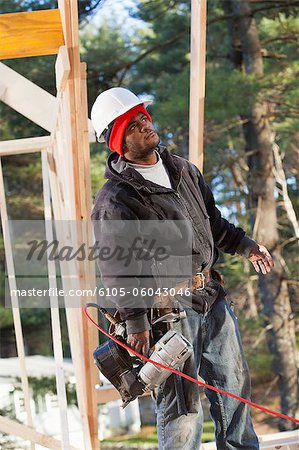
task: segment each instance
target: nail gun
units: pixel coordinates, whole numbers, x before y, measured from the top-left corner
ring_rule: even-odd
[[[113,341],[110,340],[96,348],[93,354],[95,363],[101,372],[116,388],[120,393],[123,402],[122,407],[126,406],[133,400],[148,390],[153,390],[166,380],[172,373],[149,362],[143,363],[139,358],[131,356],[128,351]],[[175,369],[179,368],[188,359],[192,352],[192,346],[186,338],[178,332],[173,329],[169,329],[155,345],[151,350],[150,359]],[[125,342],[126,334],[125,324],[113,316],[106,310],[93,303],[92,305],[98,308],[106,318],[113,326],[113,335],[123,342]],[[179,310],[172,311],[165,309],[164,317],[161,310],[156,322],[173,322],[179,320],[184,316]]]

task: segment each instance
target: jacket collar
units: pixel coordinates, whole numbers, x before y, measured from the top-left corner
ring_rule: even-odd
[[[136,189],[152,193],[169,192],[170,189],[158,185],[148,180],[145,180],[140,173],[133,168],[128,166],[125,159],[117,154],[118,153],[114,152],[108,156],[105,173],[105,178],[115,181],[122,182],[126,182],[132,185]],[[156,148],[169,174],[171,182],[175,189],[175,191],[180,181],[183,165],[181,162],[181,158],[174,157],[164,146],[158,145]]]

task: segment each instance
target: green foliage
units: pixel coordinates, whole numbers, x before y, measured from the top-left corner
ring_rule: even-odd
[[[183,136],[187,133],[189,121],[188,104],[189,79],[186,73],[188,68],[186,68],[173,79],[172,74],[166,73],[162,74],[159,78],[159,83],[156,88],[156,95],[158,99],[153,108],[153,119],[158,121],[159,133],[161,140],[167,143],[170,139],[176,141],[175,136],[179,139],[179,136]]]
[[[15,440],[10,434],[4,433],[0,431],[1,450],[15,450],[16,443]],[[6,407],[4,408],[0,408],[0,416],[2,417],[6,417],[20,423],[22,423],[16,419],[14,410],[10,407]]]
[[[135,53],[130,43],[129,37],[122,34],[115,24],[105,23],[98,29],[88,26],[81,32],[81,47],[82,59],[87,62],[88,72],[88,92],[89,104],[91,105],[99,92],[119,84],[126,66],[130,64],[135,57]]]
[[[43,207],[42,181],[41,170],[41,163],[40,154],[30,154],[26,155],[21,155],[11,156],[3,158],[3,166],[4,180],[6,188],[6,194],[8,214],[9,218],[16,220],[43,219],[44,214]]]
[[[247,361],[252,374],[253,379],[256,384],[261,384],[273,380],[273,370],[272,365],[273,357],[267,349],[266,344],[264,348],[260,348],[257,352],[247,354]]]
[[[227,123],[234,121],[239,114],[247,114],[249,109],[255,101],[260,89],[259,83],[252,77],[244,75],[242,72],[212,64],[208,66],[206,88],[207,92],[206,97],[206,103],[205,116],[207,121],[217,121]]]
[[[125,448],[131,444],[158,444],[157,430],[153,427],[148,426],[141,429],[140,433],[133,435],[127,435],[127,434],[104,439],[101,443],[121,443]],[[215,438],[214,429],[214,425],[212,421],[207,421],[203,423],[203,427],[202,442],[212,442]]]
[[[273,356],[270,352],[266,342],[266,336],[264,328],[265,324],[262,316],[258,317],[255,319],[247,319],[240,314],[239,323],[242,335],[246,336],[244,347],[247,361],[252,375],[253,381],[256,385],[273,380],[273,370],[272,366]]]
[[[4,306],[0,305],[0,329],[10,327],[14,326],[13,325],[13,321],[12,310],[9,308],[5,308]]]
[[[39,396],[43,397],[44,396],[50,393],[57,396],[56,379],[53,375],[50,377],[39,377],[41,378],[33,377],[28,377],[29,385],[32,390],[32,395],[35,402],[37,402]],[[65,384],[67,400],[68,405],[74,405],[78,406],[77,401],[76,392],[76,388],[74,384],[68,382]],[[20,379],[18,379],[18,383],[15,388],[21,390]]]
[[[91,159],[91,176],[92,194],[94,199],[97,192],[100,188],[101,188],[105,181],[104,177],[104,173],[106,164],[107,152],[102,150],[104,150],[104,145],[100,144],[97,144],[97,153],[92,154]]]
[[[146,23],[147,27],[137,43],[137,50],[139,46],[140,59],[134,68],[129,85],[137,94],[146,92],[154,97],[154,105],[152,109],[154,120],[158,127],[163,143],[172,143],[179,151],[179,144],[184,145],[188,132],[189,114],[188,110],[189,70],[189,31],[190,9],[189,2],[169,1],[158,1],[152,2],[145,0],[138,3],[138,8],[134,15]]]
[[[24,12],[28,11],[37,10],[50,9],[57,8],[57,1],[53,0],[43,0],[39,1],[33,0],[4,0],[1,4],[1,13],[9,13]]]
[[[41,10],[48,9],[53,9],[58,7],[57,0],[3,0],[1,4],[1,13],[7,13],[20,12]],[[81,21],[86,19],[90,16],[95,13],[99,6],[102,0],[81,0],[78,2],[78,6],[79,20]]]
[[[6,60],[5,64],[30,80],[53,95],[56,95],[55,80],[55,55],[48,56],[23,58],[12,60]],[[0,136],[5,140],[47,135],[49,133],[0,101]]]

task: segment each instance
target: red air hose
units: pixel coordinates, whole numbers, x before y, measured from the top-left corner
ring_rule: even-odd
[[[84,307],[84,312],[87,317],[96,327],[100,331],[105,335],[124,348],[128,351],[132,353],[142,360],[153,364],[167,370],[180,376],[194,383],[209,389],[225,395],[229,396],[242,402],[248,404],[253,407],[268,413],[293,422],[299,424],[299,420],[289,416],[281,413],[262,406],[248,400],[226,391],[207,384],[195,379],[190,376],[170,367],[152,360],[140,354],[113,336],[111,335],[97,324],[88,313],[87,310],[90,305],[86,304]]]

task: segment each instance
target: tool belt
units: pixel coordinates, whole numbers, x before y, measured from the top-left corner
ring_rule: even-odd
[[[190,295],[188,302],[190,301],[190,304],[193,304],[193,296],[198,295],[200,291],[204,289],[207,284],[213,280],[216,280],[223,288],[224,282],[222,275],[214,269],[202,272],[197,272],[192,278],[192,280],[187,280],[177,284],[172,290],[174,295],[160,295],[154,297],[154,307],[152,313],[152,324],[162,321],[175,322],[186,316],[182,312],[181,302],[175,297],[183,291],[189,289]],[[210,308],[209,304],[203,297],[202,302],[202,310],[198,312],[206,313]]]
[[[191,280],[186,280],[178,284],[174,287],[175,291],[174,295],[158,295],[154,297],[153,306],[151,309],[151,325],[155,325],[159,322],[176,322],[187,316],[186,315],[179,300],[175,298],[176,294],[185,289],[190,289],[194,295],[204,289],[207,284],[213,280],[216,280],[223,288],[224,282],[222,275],[214,269],[211,270],[197,273],[192,277],[192,288],[190,288]],[[115,334],[115,325],[111,324],[109,330],[110,334]],[[115,316],[115,320],[120,321],[120,316],[119,311],[116,311]],[[205,306],[202,312],[206,312],[209,308],[205,301]],[[191,296],[190,298],[190,304],[191,302]]]
[[[167,307],[171,304],[174,299],[175,295],[177,295],[181,292],[188,289],[192,292],[204,289],[207,283],[211,282],[214,278],[221,283],[219,284],[224,284],[222,276],[220,273],[213,269],[206,271],[202,272],[198,272],[192,277],[192,281],[190,280],[186,280],[175,285],[172,290],[176,290],[175,291],[174,295],[159,295],[154,297],[155,307],[159,308],[160,307]]]

